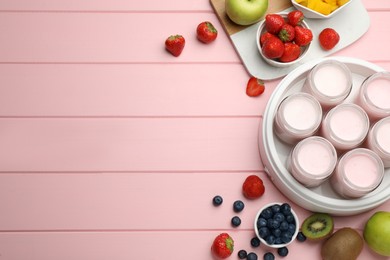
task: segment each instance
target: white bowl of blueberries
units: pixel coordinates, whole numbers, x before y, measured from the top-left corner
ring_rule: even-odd
[[[298,234],[299,230],[299,221],[297,215],[288,203],[283,203],[275,202],[266,205],[259,210],[255,218],[254,227],[256,235],[262,243],[272,248],[281,248],[285,247],[295,240]]]

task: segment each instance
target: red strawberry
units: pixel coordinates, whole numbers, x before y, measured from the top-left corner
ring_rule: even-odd
[[[289,12],[287,16],[287,20],[289,24],[295,27],[295,26],[300,25],[302,21],[304,18],[304,14],[299,10],[294,10],[290,12]]]
[[[281,15],[277,14],[267,14],[265,18],[265,27],[267,31],[273,34],[277,35],[281,29],[284,24],[286,23],[284,19]]]
[[[224,259],[228,257],[233,253],[234,247],[234,241],[230,235],[226,233],[220,233],[214,240],[211,249],[212,253],[217,257],[221,259]]]
[[[334,29],[330,28],[324,28],[319,35],[319,40],[321,47],[325,50],[329,50],[335,47],[339,41],[340,40],[340,36],[339,35]]]
[[[172,35],[168,37],[165,42],[165,46],[166,50],[170,52],[172,55],[176,57],[180,55],[184,48],[185,44],[185,40],[183,36],[179,35]]]
[[[312,41],[313,37],[312,31],[310,29],[299,26],[296,26],[295,29],[295,40],[294,38],[295,43],[299,46],[305,46],[309,44]]]
[[[300,47],[296,44],[291,42],[288,42],[284,44],[285,48],[283,55],[279,58],[279,61],[284,62],[290,62],[295,60],[300,56],[301,52],[301,51]]]
[[[268,32],[263,33],[260,37],[260,46],[263,46],[264,42],[270,38],[276,37],[275,35]]]
[[[289,42],[293,40],[295,36],[295,30],[293,26],[289,24],[284,24],[278,34],[279,38],[284,42]]]
[[[260,197],[264,194],[265,190],[265,188],[262,180],[256,175],[249,175],[245,180],[242,187],[243,194],[246,198],[251,199],[255,199]]]
[[[218,32],[217,31],[213,25],[209,22],[207,21],[199,24],[197,28],[197,39],[204,43],[209,43],[215,40],[217,37]]]
[[[263,43],[262,49],[263,55],[267,58],[272,59],[279,58],[283,55],[284,49],[284,45],[282,41],[279,38],[275,37],[274,38],[270,38]]]
[[[264,92],[265,88],[264,82],[262,80],[258,79],[255,77],[250,77],[250,78],[247,83],[246,92],[247,95],[251,97],[255,97],[260,95]]]

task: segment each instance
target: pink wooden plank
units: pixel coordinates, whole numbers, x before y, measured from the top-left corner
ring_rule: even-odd
[[[215,230],[199,232],[195,231],[181,232],[106,232],[80,233],[76,232],[64,233],[0,233],[1,257],[8,260],[18,260],[22,259],[37,260],[49,260],[90,259],[99,260],[114,259],[118,260],[139,259],[155,260],[166,259],[178,259],[182,258],[211,260],[215,259],[210,255],[210,248],[214,237],[223,231]],[[244,249],[250,252],[255,252],[261,260],[264,254],[269,251],[273,253],[278,258],[276,250],[267,248],[263,246],[256,248],[250,247],[250,240],[253,236],[253,232],[249,231],[243,231],[241,232],[234,232],[231,234],[235,242],[235,249],[234,254],[229,258],[237,260],[237,253],[240,249]],[[300,243],[296,241],[289,246],[289,254],[287,258],[292,260],[309,259],[320,259],[320,253],[321,243]],[[358,259],[383,260],[388,259],[371,252],[366,245]]]
[[[2,47],[0,51],[0,62],[109,62],[130,63],[147,62],[166,62],[170,63],[183,62],[206,62],[212,60],[220,62],[239,62],[239,59],[233,48],[226,48],[230,43],[228,38],[222,29],[214,12],[201,15],[194,13],[149,13],[39,13],[3,13],[0,17],[0,26]],[[205,19],[211,21],[221,32],[217,40],[207,46],[196,39],[196,26]],[[181,34],[187,39],[185,49],[180,57],[174,57],[165,50],[164,42],[171,34]],[[140,21],[148,21],[140,26]]]
[[[3,13],[0,17],[0,24],[2,48],[0,50],[0,62],[58,62],[72,63],[76,62],[137,63],[161,62],[166,63],[195,63],[199,62],[240,63],[240,60],[233,47],[225,48],[231,45],[228,38],[222,29],[214,14],[206,13],[202,18],[196,13],[177,13],[173,16],[169,13],[47,13]],[[388,51],[387,41],[379,41],[387,32],[383,24],[384,19],[388,16],[388,12],[372,12],[371,17],[371,28],[358,42],[339,52],[338,55],[352,56],[363,59],[380,61],[384,61],[383,53]],[[195,34],[195,28],[202,20],[209,20],[215,24],[221,32],[216,42],[206,46],[197,40]],[[171,34],[182,34],[188,39],[185,49],[180,57],[175,58],[164,50],[164,40]],[[147,20],[150,22],[138,26],[140,20]],[[187,23],[180,23],[183,19]]]
[[[263,111],[267,101],[278,81],[266,82],[266,92],[260,97],[252,99],[246,95],[245,90],[249,76],[241,64],[188,64],[184,65],[174,64],[167,65],[155,64],[39,64],[0,64],[1,93],[0,98],[0,116],[203,116],[259,116]]]
[[[200,0],[172,1],[136,1],[116,0],[106,1],[102,0],[88,1],[84,1],[70,0],[66,1],[60,0],[54,0],[50,1],[44,0],[31,1],[27,0],[4,0],[0,2],[0,10],[25,10],[23,11],[50,10],[79,11],[81,10],[108,11],[133,11],[137,10],[156,11],[190,10],[192,11],[197,10],[201,11],[210,10],[209,1],[205,0],[199,1]],[[388,0],[362,0],[367,9],[377,9],[388,10],[390,7]]]
[[[260,166],[257,141],[259,118],[119,118],[109,119],[105,118],[41,119],[0,119],[0,171],[132,171],[201,170],[258,170]]]
[[[74,174],[58,173],[0,174],[0,205],[2,212],[0,219],[0,231],[130,231],[144,232],[152,230],[228,230],[232,232],[237,232],[245,230],[252,230],[255,216],[260,207],[266,204],[274,202],[289,202],[296,211],[301,220],[308,216],[309,212],[297,206],[281,194],[266,176],[264,172],[216,172],[144,173],[118,174],[119,173]],[[265,194],[260,199],[248,201],[241,193],[241,184],[249,174],[257,174],[263,179],[266,189]],[[390,210],[390,200],[379,207],[363,214],[346,218],[335,217],[335,228],[350,226],[361,230],[369,217],[377,210]],[[239,213],[234,213],[232,208],[233,202],[238,199],[243,200],[245,204],[244,210]],[[231,228],[230,219],[237,214],[243,222],[239,228]],[[218,208],[213,206],[211,202],[213,197],[218,194],[224,198],[224,203]]]

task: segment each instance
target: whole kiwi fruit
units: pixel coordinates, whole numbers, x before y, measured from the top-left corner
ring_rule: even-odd
[[[359,233],[354,229],[347,227],[340,229],[332,234],[323,244],[321,250],[321,255],[323,260],[356,260],[360,254],[363,248],[364,243],[363,239]]]

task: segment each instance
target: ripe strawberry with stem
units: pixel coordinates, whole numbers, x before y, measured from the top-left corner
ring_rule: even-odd
[[[216,29],[211,22],[206,21],[201,23],[197,26],[197,32],[196,30],[197,38],[198,40],[204,43],[209,43],[213,41],[217,38],[218,33]]]
[[[283,17],[279,14],[267,14],[265,18],[265,27],[267,31],[273,34],[277,35],[281,29],[284,24],[286,23]]]
[[[211,247],[211,252],[212,250],[213,255],[220,259],[224,259],[228,257],[233,253],[234,249],[234,241],[231,236],[227,233],[221,233],[215,238]]]
[[[181,35],[172,35],[168,37],[165,42],[165,46],[166,50],[172,54],[173,56],[178,57],[182,52],[184,48],[185,44],[185,38]]]
[[[295,43],[299,46],[304,46],[308,45],[312,41],[313,37],[312,31],[310,29],[302,27],[303,26],[295,26],[295,40],[294,38]]]
[[[284,42],[291,42],[295,37],[295,30],[293,26],[289,24],[284,24],[278,34],[279,38]]]
[[[340,38],[339,34],[332,28],[324,28],[319,35],[319,40],[321,47],[325,50],[330,50],[334,48],[337,44],[339,42]]]
[[[247,83],[246,92],[247,95],[251,97],[255,97],[261,95],[265,90],[265,86],[263,81],[262,80],[252,76],[253,77],[250,77]]]

